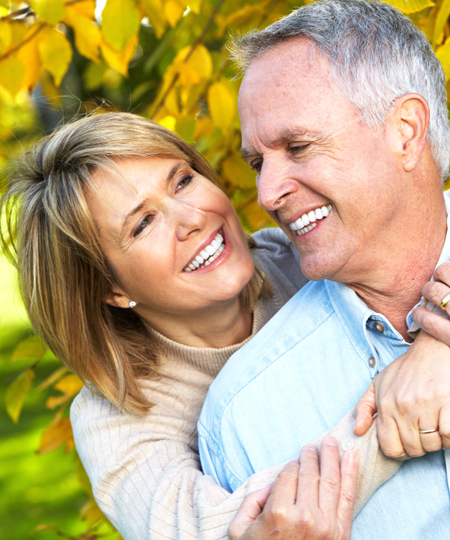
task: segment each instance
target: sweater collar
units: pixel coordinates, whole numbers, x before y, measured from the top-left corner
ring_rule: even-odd
[[[153,328],[149,328],[150,334],[165,356],[172,363],[189,364],[201,371],[215,377],[230,357],[233,354],[249,341],[272,317],[277,311],[273,299],[262,298],[258,300],[253,313],[252,332],[250,336],[243,341],[237,344],[222,348],[204,348],[187,346],[172,340],[163,335]]]

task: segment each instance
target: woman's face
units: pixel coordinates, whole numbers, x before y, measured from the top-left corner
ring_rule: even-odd
[[[178,159],[152,157],[148,158],[117,160],[117,165],[123,176],[99,169],[93,176],[98,189],[88,192],[88,204],[99,230],[102,249],[119,276],[123,289],[108,299],[108,303],[127,308],[130,299],[138,303],[136,311],[151,323],[159,316],[190,316],[199,310],[209,309],[224,302],[234,301],[253,275],[254,268],[245,237],[235,212],[225,194],[210,181],[193,170],[185,161]]]

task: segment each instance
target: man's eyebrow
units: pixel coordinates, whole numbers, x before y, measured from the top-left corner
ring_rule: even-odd
[[[283,146],[294,141],[304,139],[308,140],[315,139],[322,139],[323,135],[318,132],[304,129],[289,129],[287,128],[280,131],[275,138],[269,140],[266,144],[267,147],[272,148]],[[259,157],[261,154],[252,148],[241,148],[241,154],[243,159],[247,161],[254,157]]]
[[[132,218],[144,208],[148,202],[149,198],[146,198],[142,201],[127,214],[124,220],[122,227],[122,236],[123,236]],[[172,168],[169,172],[166,181],[167,184],[171,181],[178,171],[185,163],[184,161],[178,161]]]

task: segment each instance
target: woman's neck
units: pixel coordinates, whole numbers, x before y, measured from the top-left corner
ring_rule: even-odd
[[[216,305],[211,309],[200,312],[193,312],[183,315],[174,316],[173,314],[159,314],[151,320],[147,319],[147,323],[166,337],[187,346],[206,348],[221,348],[233,345],[241,342],[251,335],[252,327],[252,313],[242,308],[238,298],[225,304]]]

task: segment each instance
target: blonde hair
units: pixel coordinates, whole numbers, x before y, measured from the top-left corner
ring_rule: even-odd
[[[86,190],[95,187],[91,176],[97,169],[114,167],[115,160],[124,158],[163,157],[185,159],[196,171],[224,190],[218,176],[204,158],[193,148],[173,133],[152,121],[128,113],[106,113],[83,118],[67,125],[40,141],[17,161],[14,171],[10,176],[7,191],[0,201],[0,215],[4,218],[1,242],[18,269],[20,290],[33,326],[63,363],[86,383],[96,388],[119,409],[142,415],[153,405],[142,392],[138,379],[158,376],[160,354],[136,312],[107,305],[105,299],[115,286],[120,286],[119,278],[100,249],[99,235],[86,201]],[[259,296],[271,296],[271,285],[257,266],[254,275],[242,292],[240,299],[244,307],[251,310]],[[254,244],[249,236],[250,248]]]

